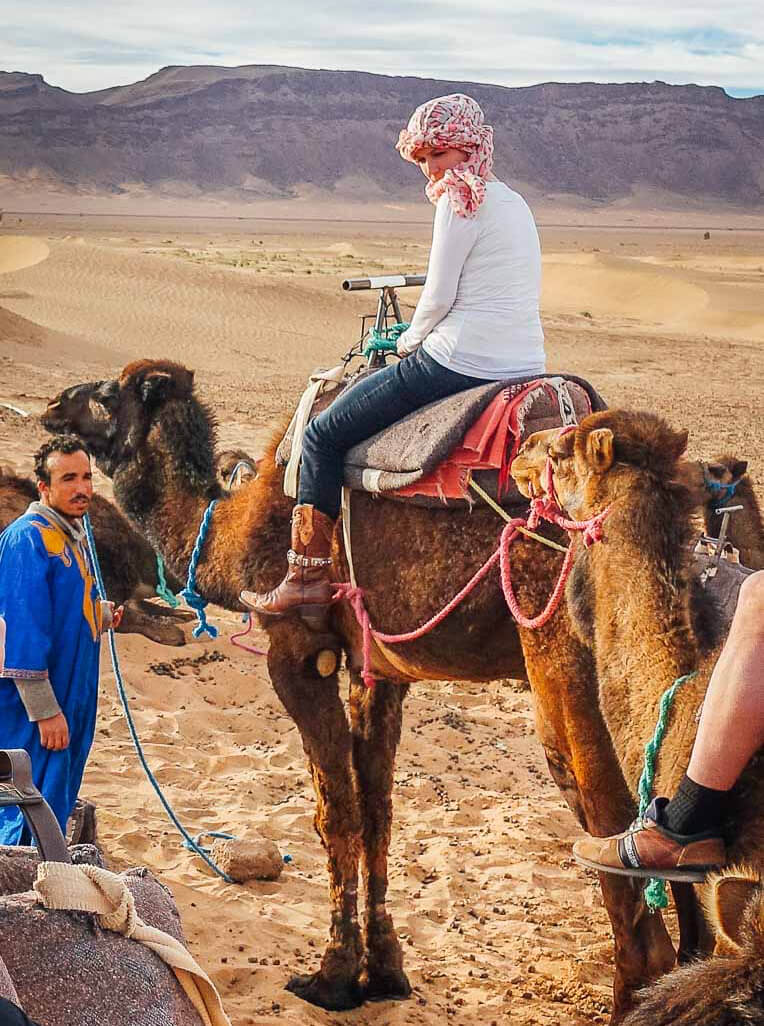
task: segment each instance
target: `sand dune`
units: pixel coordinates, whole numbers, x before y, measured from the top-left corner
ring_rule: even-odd
[[[0,237],[0,273],[17,271],[36,264],[46,259],[49,254],[49,249],[43,239],[9,235]]]
[[[419,683],[411,690],[396,778],[390,906],[404,945],[415,996],[401,1004],[372,1005],[340,1016],[304,1005],[281,988],[291,972],[314,970],[328,932],[325,858],[312,826],[313,800],[299,735],[273,694],[262,659],[230,646],[238,621],[232,614],[211,610],[222,637],[170,651],[138,637],[120,638],[119,646],[141,736],[157,776],[189,830],[261,831],[293,858],[279,881],[231,888],[211,876],[182,846],[139,770],[116,699],[112,671],[104,658],[98,732],[83,791],[98,805],[102,840],[115,867],[147,863],[174,890],[194,952],[218,984],[235,1025],[288,1023],[302,1026],[508,1023],[524,1026],[579,1026],[606,1021],[612,972],[610,934],[594,878],[573,865],[569,850],[578,828],[551,781],[535,734],[529,694],[516,684]],[[27,252],[51,250],[48,259],[4,275],[0,281],[0,399],[37,414],[51,394],[74,382],[104,377],[137,356],[168,356],[195,367],[200,391],[218,414],[221,444],[254,448],[270,420],[287,416],[310,370],[334,363],[358,336],[358,315],[374,308],[374,295],[343,295],[340,278],[377,266],[421,269],[426,258],[427,227],[372,235],[346,226],[249,228],[77,218],[72,224],[39,223]],[[750,277],[764,261],[763,236],[739,235],[704,243],[699,233],[545,232],[545,322],[550,366],[589,376],[611,403],[651,408],[689,429],[692,456],[731,450],[750,460],[755,482],[764,486],[761,311]],[[25,472],[44,434],[38,422],[0,407],[0,462]]]
[[[730,259],[696,258],[667,261],[654,258],[620,258],[597,253],[581,254],[552,254],[544,260],[543,308],[550,312],[583,313],[617,322],[630,321],[687,334],[698,333],[741,339],[760,338],[764,333],[764,276],[750,272],[762,264],[758,257]],[[745,279],[729,284],[729,279],[743,275]]]

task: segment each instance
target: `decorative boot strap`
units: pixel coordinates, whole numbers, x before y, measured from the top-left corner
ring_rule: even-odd
[[[287,552],[287,558],[289,565],[298,566],[305,568],[328,566],[332,565],[332,558],[308,557],[297,553],[291,549]]]
[[[299,539],[302,545],[308,546],[312,540],[314,535],[313,512],[313,507],[307,504],[303,504],[295,507],[293,514],[293,522],[297,528]]]

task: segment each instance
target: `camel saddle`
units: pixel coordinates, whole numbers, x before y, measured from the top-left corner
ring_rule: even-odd
[[[344,482],[348,488],[425,506],[463,507],[475,500],[465,486],[470,477],[503,506],[511,508],[527,504],[507,473],[510,462],[521,443],[534,432],[575,423],[592,412],[605,409],[607,405],[587,381],[569,374],[544,374],[482,384],[423,407],[357,445],[345,455]],[[505,411],[507,416],[506,441],[498,460],[488,470],[473,451],[463,467],[458,464],[467,435],[485,417],[500,424]],[[312,400],[312,410],[302,418],[302,430],[310,420],[360,379],[358,374],[349,380],[330,379],[333,390],[305,396]],[[294,443],[300,445],[298,418],[296,414],[276,454],[277,464],[286,465],[288,477]],[[493,441],[504,441],[500,431]],[[488,410],[493,403],[496,417]],[[320,372],[311,379],[316,383]]]

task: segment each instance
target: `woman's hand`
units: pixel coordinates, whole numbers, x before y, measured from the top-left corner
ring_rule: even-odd
[[[411,343],[407,343],[404,332],[397,341],[396,346],[396,353],[399,358],[403,358],[411,354],[417,347],[419,343],[412,345]]]

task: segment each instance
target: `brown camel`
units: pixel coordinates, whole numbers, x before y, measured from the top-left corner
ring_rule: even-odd
[[[369,691],[361,682],[361,633],[347,604],[334,605],[330,633],[314,634],[299,618],[271,619],[265,625],[270,637],[268,668],[276,692],[300,730],[317,796],[315,825],[327,853],[331,904],[330,940],[317,972],[290,980],[289,990],[327,1009],[351,1008],[365,999],[409,996],[401,948],[385,903],[395,755],[401,732],[403,702],[409,684],[419,679],[487,680],[528,676],[535,691],[539,733],[555,780],[582,824],[600,836],[626,827],[635,809],[619,770],[598,708],[591,655],[573,635],[564,605],[541,633],[515,628],[496,578],[485,581],[441,626],[418,641],[397,648],[375,645],[371,656],[378,685]],[[214,469],[214,420],[193,393],[193,372],[168,361],[139,361],[126,367],[117,380],[72,386],[51,402],[42,420],[48,430],[71,430],[82,436],[113,483],[117,502],[179,577],[184,574],[196,540],[198,526],[211,499],[219,499],[197,574],[199,589],[208,600],[238,611],[240,590],[268,590],[281,579],[292,505],[283,493],[283,470],[275,465],[276,437],[261,464],[258,478],[223,499]],[[502,526],[492,510],[429,509],[398,502],[382,501],[361,493],[353,497],[352,538],[354,564],[373,623],[385,631],[402,631],[423,622],[443,606],[495,549]],[[616,936],[614,1022],[629,1008],[633,987],[667,970],[675,955],[660,917],[647,914],[638,889],[629,881],[602,877],[603,893]],[[542,609],[561,567],[561,554],[536,542],[520,540],[513,553],[516,593],[531,614]],[[337,670],[324,677],[317,669],[317,654],[327,650],[346,655],[350,676],[348,715],[340,698]],[[340,531],[335,531],[335,579],[349,580]],[[365,924],[358,925],[358,869],[365,889]]]
[[[676,970],[645,990],[637,1009],[628,1016],[624,1026],[753,1026],[764,1022],[764,887],[759,873],[749,868],[727,870],[707,885],[704,904],[715,934],[716,950],[713,957]]]
[[[253,458],[245,451],[241,449],[232,449],[220,452],[217,457],[217,468],[218,478],[221,488],[227,492],[238,490],[257,475],[257,468],[261,458]]]
[[[742,505],[743,509],[731,515],[727,537],[740,554],[740,563],[753,570],[764,569],[764,523],[757,497],[747,471],[748,463],[727,454],[700,465],[703,473],[703,510],[706,535],[717,538],[722,518],[717,512],[720,506]],[[724,488],[734,488],[733,494],[726,494]]]
[[[118,632],[141,634],[158,643],[174,646],[185,645],[185,635],[179,624],[193,618],[193,614],[156,605],[146,600],[155,590],[157,582],[157,569],[155,553],[140,534],[134,530],[114,505],[101,496],[94,495],[90,511],[97,551],[108,595],[118,605],[124,605],[124,614]],[[0,530],[24,513],[29,503],[39,498],[34,482],[3,468],[0,472]],[[177,590],[181,585],[170,575],[169,585]]]
[[[697,714],[718,652],[705,650],[694,617],[690,541],[694,495],[682,459],[688,433],[674,431],[655,414],[610,410],[588,416],[574,432],[533,435],[516,459],[512,475],[527,492],[530,483],[539,482],[548,453],[557,500],[570,516],[583,520],[609,507],[603,543],[578,551],[566,594],[575,632],[594,651],[602,712],[626,781],[634,794],[643,768],[645,743],[653,736],[662,694],[677,678],[697,670],[697,675],[679,688],[670,715],[669,727],[657,760],[654,794],[673,794],[687,765],[697,726]],[[764,855],[764,764],[759,754],[750,764],[732,794],[729,858],[761,865]],[[680,887],[680,921],[689,926],[687,884]],[[696,943],[704,943],[701,923]]]

